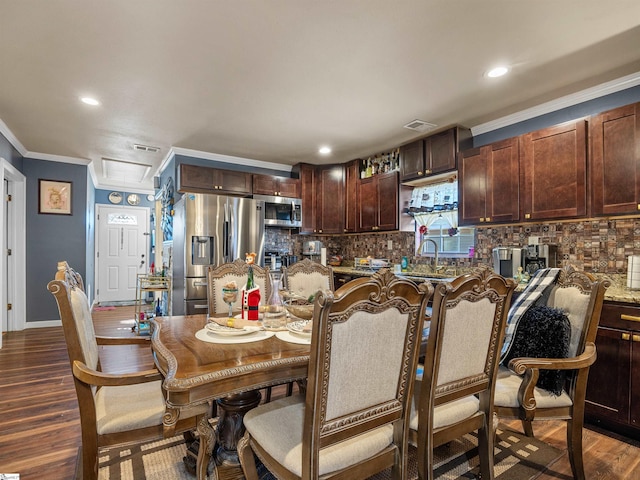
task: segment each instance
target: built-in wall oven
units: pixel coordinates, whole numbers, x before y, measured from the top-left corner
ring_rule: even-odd
[[[275,196],[254,195],[254,199],[259,200],[264,202],[264,222],[265,226],[274,226],[294,228],[299,228],[302,224],[302,220],[301,199],[285,197]]]

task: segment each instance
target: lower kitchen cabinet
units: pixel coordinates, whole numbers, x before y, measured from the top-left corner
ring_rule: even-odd
[[[616,302],[604,302],[596,340],[597,359],[590,369],[586,395],[585,413],[587,421],[635,438],[640,438],[640,306]]]

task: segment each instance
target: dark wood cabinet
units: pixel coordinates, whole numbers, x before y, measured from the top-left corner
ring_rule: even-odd
[[[245,195],[252,195],[252,176],[250,173],[188,164],[181,164],[179,171],[179,179],[178,183],[180,192],[190,192]]]
[[[640,306],[616,302],[604,301],[596,342],[597,359],[590,369],[587,387],[585,412],[588,422],[601,424],[606,427],[624,434],[640,438]]]
[[[400,178],[402,182],[416,180],[433,175],[457,169],[457,152],[471,145],[470,141],[471,135],[468,129],[460,127],[453,127],[400,147]]]
[[[345,188],[344,180],[345,174],[344,165],[315,166],[306,164],[299,164],[296,168],[300,177],[302,208],[302,225],[299,233],[336,234],[344,232],[344,218],[345,212],[344,208]]]
[[[636,214],[640,209],[640,102],[605,112],[590,119],[591,151],[590,172],[591,176],[592,214],[597,215]]]
[[[357,186],[359,179],[359,164],[360,160],[354,160],[346,164],[345,169],[345,220],[344,233],[352,233],[357,231],[358,221],[358,207]]]
[[[580,120],[524,134],[520,138],[520,165],[522,173],[522,183],[520,189],[520,196],[523,220],[573,218],[586,215],[586,165],[587,149],[586,120]]]
[[[474,225],[489,222],[494,223],[501,222],[518,221],[519,217],[519,145],[517,137],[481,147],[468,150],[460,153],[459,176],[459,224],[464,225]]]
[[[358,231],[363,232],[396,230],[398,227],[398,173],[395,171],[358,180]]]
[[[295,178],[257,174],[253,174],[253,193],[256,194],[278,196],[293,198],[300,198],[300,180]]]

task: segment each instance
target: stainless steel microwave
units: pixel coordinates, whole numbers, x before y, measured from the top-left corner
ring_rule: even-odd
[[[302,223],[302,213],[301,209],[302,203],[301,199],[275,196],[254,195],[254,199],[264,201],[264,222],[265,226],[277,226],[295,228],[301,227]]]

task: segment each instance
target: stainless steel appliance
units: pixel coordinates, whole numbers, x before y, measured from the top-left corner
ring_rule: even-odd
[[[321,241],[305,241],[303,244],[303,252],[302,250],[303,257],[309,258],[311,260],[316,262],[320,262],[321,254],[322,249],[323,245]]]
[[[275,196],[254,195],[254,199],[264,202],[264,211],[265,225],[272,226],[298,228],[302,225],[302,221],[301,199]]]
[[[557,245],[541,244],[538,245],[530,245],[526,247],[527,250],[525,260],[524,270],[530,275],[542,268],[556,268],[558,263],[557,256]]]
[[[246,253],[256,252],[256,264],[264,266],[264,235],[263,202],[253,199],[203,194],[186,193],[174,206],[173,235],[173,299],[172,303],[174,315],[207,313],[207,271],[209,266],[216,266],[240,258],[244,259]]]
[[[497,247],[493,249],[493,257],[494,271],[499,274],[507,278],[515,278],[518,274],[518,267],[525,268],[525,258],[527,250],[526,248],[516,247]]]

